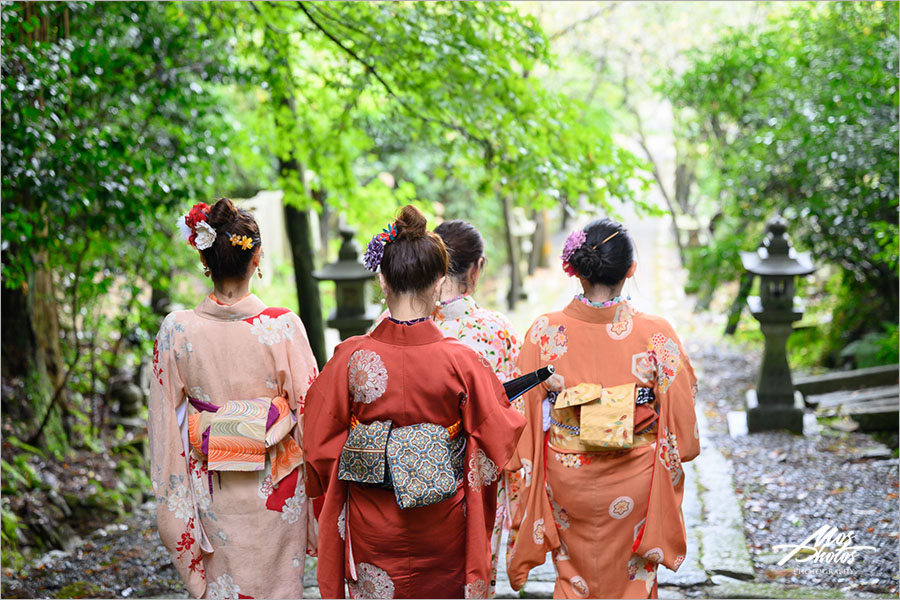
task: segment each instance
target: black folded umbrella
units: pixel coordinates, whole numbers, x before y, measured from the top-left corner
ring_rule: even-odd
[[[503,384],[505,390],[509,400],[512,401],[552,376],[555,370],[551,364],[547,366],[539,369],[511,380]]]

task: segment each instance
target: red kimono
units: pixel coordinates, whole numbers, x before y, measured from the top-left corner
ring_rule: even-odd
[[[406,326],[386,319],[371,333],[349,339],[340,344],[307,395],[305,431],[307,494],[313,498],[326,495],[319,519],[318,581],[323,598],[344,598],[345,578],[353,597],[378,598],[486,597],[490,576],[490,538],[495,512],[497,482],[526,422],[507,400],[503,388],[486,362],[464,343],[445,337],[431,319]],[[455,496],[433,505],[407,509],[399,508],[393,491],[338,480],[338,461],[351,424],[351,413],[362,423],[391,419],[395,428],[427,422],[449,427],[460,420],[466,437],[465,474]]]

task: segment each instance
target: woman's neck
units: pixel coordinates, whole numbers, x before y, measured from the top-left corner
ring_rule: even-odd
[[[400,321],[410,321],[430,316],[434,307],[429,304],[419,296],[412,294],[401,294],[387,298],[387,303],[391,318]]]
[[[240,280],[233,279],[216,282],[214,286],[214,293],[218,301],[222,304],[227,305],[231,305],[242,299],[249,294],[249,288],[250,278]]]
[[[468,285],[464,282],[460,282],[448,276],[441,287],[439,295],[439,300],[442,302],[447,302],[458,298],[468,293]]]
[[[620,295],[624,285],[620,285],[613,288],[597,285],[599,286],[583,286],[583,293],[584,297],[592,302],[599,304],[612,300]]]

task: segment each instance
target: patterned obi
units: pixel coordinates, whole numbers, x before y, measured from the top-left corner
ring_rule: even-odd
[[[298,420],[284,397],[226,401],[221,407],[189,397],[190,404],[199,412],[188,415],[188,437],[193,452],[199,459],[207,461],[207,471],[259,471],[264,469],[266,457],[270,459],[272,483],[277,484],[303,462],[303,451],[291,434]]]
[[[659,416],[652,388],[639,388],[633,383],[611,387],[604,387],[598,384],[582,383],[562,391],[551,401],[550,418],[550,443],[558,449],[578,452],[613,451],[631,448],[653,442],[656,438],[656,424]]]
[[[340,456],[337,478],[345,481],[393,490],[398,504],[402,509],[434,504],[454,495],[464,475],[464,457],[466,438],[462,434],[461,420],[448,427],[427,423],[394,428],[390,420],[363,424],[352,414],[349,434]]]

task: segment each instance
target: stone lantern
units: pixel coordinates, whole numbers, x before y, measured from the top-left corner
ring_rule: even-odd
[[[313,278],[322,281],[334,281],[336,285],[336,301],[337,307],[328,320],[326,325],[339,330],[341,341],[356,335],[365,334],[379,313],[378,307],[370,306],[367,300],[367,281],[376,276],[360,262],[360,249],[354,238],[355,230],[341,226],[340,233],[343,241],[338,254],[338,260],[312,273]]]
[[[786,222],[779,216],[767,223],[766,236],[756,252],[741,252],[743,267],[752,275],[760,277],[760,296],[749,297],[747,301],[752,314],[760,323],[765,340],[764,352],[756,387],[747,394],[748,413],[747,424],[749,432],[778,429],[786,429],[798,433],[803,431],[803,412],[795,403],[794,388],[787,359],[786,342],[793,330],[792,323],[801,319],[803,312],[800,302],[794,303],[794,277],[811,274],[814,270],[809,253],[798,253],[792,248],[786,232]]]

